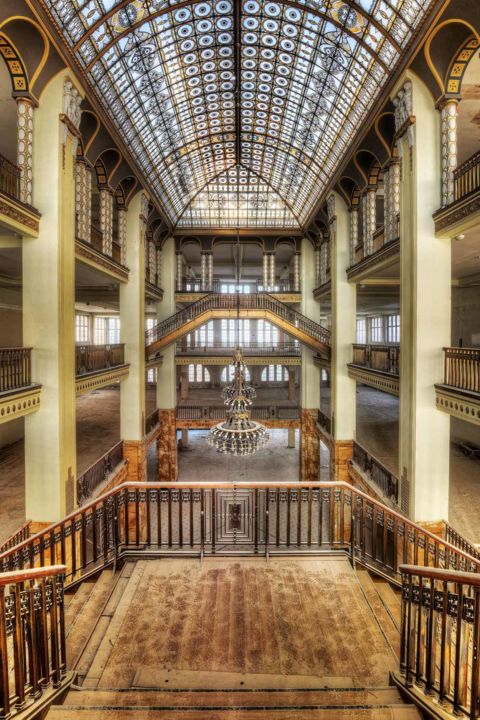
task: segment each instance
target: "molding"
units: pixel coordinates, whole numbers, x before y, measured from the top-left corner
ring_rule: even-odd
[[[446,237],[452,237],[478,224],[480,217],[480,190],[477,190],[434,213],[433,218],[435,225],[435,233],[439,238]]]
[[[321,368],[327,369],[327,370],[331,371],[331,360],[321,356],[317,354],[313,356],[313,361],[315,365]]]
[[[400,258],[400,239],[398,238],[391,241],[374,253],[362,259],[361,261],[347,269],[347,279],[356,281],[363,280],[365,275],[367,275],[373,271],[377,272],[378,270],[383,269],[391,265]]]
[[[129,373],[130,364],[124,364],[116,367],[90,373],[76,377],[76,395],[80,395],[91,391],[120,381],[127,377]]]
[[[452,416],[480,426],[480,394],[461,390],[444,384],[436,384],[435,387],[437,409],[447,413]]]
[[[29,387],[20,389],[16,391],[0,394],[0,424],[11,421],[35,412],[40,409],[41,391],[41,385],[36,384]]]
[[[145,280],[145,293],[148,298],[155,300],[163,300],[164,292],[162,288],[160,288],[153,284]]]
[[[324,283],[318,287],[313,290],[313,295],[315,300],[318,300],[330,294],[331,294],[331,280],[329,280]]]
[[[254,356],[244,355],[244,360],[246,365],[263,366],[273,365],[296,366],[301,366],[301,357],[297,356],[276,356],[272,355],[258,356]],[[202,355],[176,356],[175,361],[176,365],[181,366],[187,366],[191,364],[212,365],[218,365],[222,366],[231,364],[232,353],[228,354],[211,356],[207,355]]]
[[[77,239],[75,241],[75,258],[114,278],[120,282],[127,282],[129,277],[129,272],[128,268],[121,266],[112,259],[99,252],[94,248]]]
[[[37,238],[39,234],[41,216],[35,209],[22,203],[7,195],[0,192],[0,222],[7,227],[24,236],[32,238]]]
[[[400,391],[400,379],[398,375],[391,374],[357,365],[351,364],[347,364],[348,370],[348,376],[356,381],[386,393],[399,397]]]

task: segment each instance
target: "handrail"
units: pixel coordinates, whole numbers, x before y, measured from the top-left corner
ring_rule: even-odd
[[[31,580],[53,576],[61,575],[65,574],[67,567],[64,565],[55,565],[38,568],[32,568],[0,573],[0,587],[4,587],[12,584],[21,583]]]
[[[261,356],[266,355],[274,355],[285,356],[289,355],[296,356],[301,354],[301,348],[298,342],[293,341],[291,342],[281,342],[274,344],[251,342],[241,346],[244,356],[253,355]],[[199,345],[186,347],[182,342],[178,342],[176,348],[176,354],[188,356],[197,354],[210,355],[232,355],[236,347],[236,343],[228,343],[217,345]]]
[[[80,475],[77,478],[77,504],[80,505],[85,502],[108,476],[123,460],[123,441],[119,441]]]
[[[20,168],[2,155],[0,155],[0,191],[12,197],[16,200],[20,201],[20,190],[21,172]]]
[[[386,496],[398,503],[398,491],[399,481],[397,477],[376,458],[354,439],[353,444],[353,455],[352,460]]]
[[[177,420],[221,420],[225,418],[227,410],[226,405],[217,405],[213,406],[201,405],[187,405],[177,405]],[[297,420],[300,416],[300,408],[296,405],[273,405],[265,406],[255,405],[251,410],[251,417],[255,420]]]
[[[330,346],[330,331],[270,295],[266,293],[240,294],[210,294],[203,297],[146,331],[145,338],[147,347],[190,322],[203,313],[209,310],[218,309],[223,310],[230,309],[235,310],[237,306],[241,309],[260,309],[272,312],[325,345]]]
[[[400,573],[415,576],[440,580],[446,582],[454,582],[458,584],[468,584],[473,586],[480,587],[480,575],[476,573],[460,571],[455,571],[438,568],[422,567],[424,566],[401,564],[399,568]]]
[[[355,343],[353,346],[353,358],[352,363],[358,366],[376,370],[390,374],[399,375],[400,357],[400,345],[392,343],[373,343],[365,344]]]
[[[147,435],[158,425],[160,421],[159,410],[155,409],[146,419],[145,424],[145,434]]]
[[[28,520],[19,527],[16,531],[11,534],[9,538],[0,545],[0,554],[13,547],[18,544],[22,541],[30,537],[30,526],[32,521]]]
[[[444,347],[445,369],[444,384],[463,390],[480,393],[480,348],[472,348]]]
[[[478,549],[460,533],[448,523],[445,523],[445,539],[452,543],[456,547],[463,550],[472,556],[479,560],[480,560],[480,550]]]

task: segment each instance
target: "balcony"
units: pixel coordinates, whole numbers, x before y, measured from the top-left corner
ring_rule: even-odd
[[[32,207],[22,202],[20,189],[21,173],[20,168],[12,163],[0,154],[0,222],[16,233],[26,237],[38,237],[39,232],[40,214]]]
[[[127,282],[129,275],[129,270],[121,262],[121,246],[114,240],[112,244],[112,256],[108,255],[103,252],[103,233],[95,225],[91,225],[90,242],[86,242],[78,237],[76,232],[75,251],[77,259],[111,276],[120,282]]]
[[[285,358],[289,358],[289,364],[299,364],[301,353],[301,347],[299,342],[285,342],[272,345],[265,343],[250,342],[246,345],[242,345],[242,349],[244,356],[249,358],[250,364],[265,364],[265,358],[268,358],[268,364],[275,364],[275,362],[282,364]],[[236,343],[230,343],[208,346],[204,345],[194,346],[188,346],[183,342],[178,342],[176,346],[176,356],[180,359],[187,359],[186,363],[180,362],[176,364],[202,363],[207,364],[210,360],[214,365],[216,358],[231,358],[234,353],[237,346]],[[258,360],[258,363],[251,360]]]
[[[216,278],[209,288],[202,289],[200,278],[195,278],[191,279],[183,278],[180,290],[177,286],[176,293],[177,301],[180,302],[186,301],[191,302],[209,293],[222,294],[231,294],[235,292],[235,282],[223,281]],[[283,302],[300,302],[301,296],[301,290],[294,290],[294,285],[288,279],[287,281],[279,280],[271,287],[263,285],[263,278],[254,278],[242,280],[242,286],[248,286],[251,293],[265,293],[273,295]]]
[[[110,344],[108,345],[76,345],[75,352],[76,392],[79,395],[122,380],[129,373],[129,366],[125,361],[125,352],[123,344]]]
[[[355,262],[347,270],[347,278],[356,282],[365,279],[373,273],[376,274],[390,268],[398,262],[400,258],[399,219],[397,216],[397,237],[389,242],[385,243],[385,230],[384,226],[380,226],[373,235],[373,251],[370,255],[366,255],[363,242],[358,245],[355,249]]]
[[[39,409],[40,405],[40,396],[41,386],[31,381],[31,348],[0,348],[0,423],[20,418]]]
[[[480,348],[461,348],[449,347],[444,349],[444,383],[435,384],[437,408],[453,416],[480,426]]]
[[[439,210],[434,214],[435,230],[438,237],[452,237],[463,232],[476,225],[480,222],[480,150],[456,169],[454,173],[454,199],[451,204]]]
[[[158,273],[151,271],[149,266],[146,266],[145,271],[145,293],[146,297],[154,301],[158,301],[163,299],[163,290],[160,286],[160,279]]]
[[[400,356],[400,346],[396,344],[353,344],[353,362],[347,366],[349,376],[357,381],[381,391],[394,395],[398,397],[400,388],[399,378]]]
[[[349,464],[352,472],[350,473],[355,484],[360,484],[366,491],[371,493],[383,502],[386,498],[393,504],[398,504],[399,492],[399,479],[381,463],[363,447],[355,441],[353,443],[353,457]]]
[[[176,410],[177,422],[177,428],[208,428],[226,419],[226,409],[225,405],[214,406],[200,405],[178,405]],[[277,428],[300,427],[300,410],[298,406],[293,405],[257,406],[251,407],[251,417],[253,420],[260,421],[268,427]]]

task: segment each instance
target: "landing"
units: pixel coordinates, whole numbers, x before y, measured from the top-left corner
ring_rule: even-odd
[[[173,559],[137,562],[112,622],[116,631],[111,633],[100,663],[98,655],[84,683],[85,688],[165,687],[169,670],[172,683],[177,685],[183,672],[188,686],[192,687],[193,673],[241,673],[277,676],[273,684],[277,687],[281,675],[316,676],[338,686],[387,686],[389,670],[395,668],[396,662],[366,602],[354,573],[345,559],[271,559],[267,565],[265,559],[209,558],[204,561]],[[310,687],[310,680],[299,678],[297,687]]]

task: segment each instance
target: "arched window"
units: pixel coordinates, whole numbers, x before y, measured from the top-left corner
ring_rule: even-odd
[[[274,365],[272,364],[265,368],[262,372],[261,378],[262,382],[284,382],[288,381],[288,371],[284,366],[280,365]]]
[[[206,383],[210,382],[210,374],[208,368],[200,364],[190,364],[188,367],[189,382],[194,383]]]
[[[234,378],[234,368],[231,364],[223,369],[221,376],[221,382],[223,383],[232,382]],[[251,378],[251,375],[248,367],[245,367],[245,380],[249,382]]]

